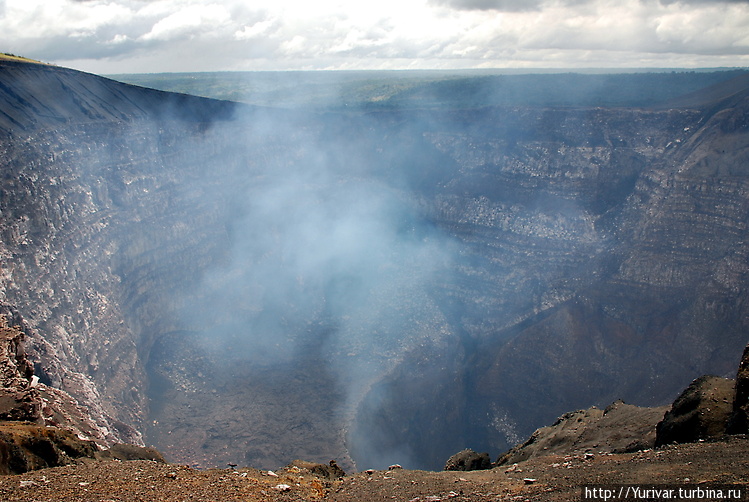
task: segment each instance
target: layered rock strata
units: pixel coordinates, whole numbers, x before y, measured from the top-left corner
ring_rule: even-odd
[[[41,383],[70,394],[86,409],[107,441],[153,442],[176,460],[203,465],[248,464],[272,468],[299,457],[322,462],[338,457],[344,466],[415,462],[412,466],[440,468],[442,460],[468,443],[483,451],[501,451],[568,409],[605,405],[619,398],[645,406],[671,402],[685,382],[707,373],[732,377],[739,350],[747,340],[747,250],[749,136],[746,85],[740,82],[676,107],[658,109],[506,108],[309,115],[257,109],[137,88],[68,70],[40,65],[1,63],[1,89],[0,308],[19,324],[25,321],[30,358]],[[367,238],[385,227],[385,239]]]
[[[38,377],[34,377],[32,363],[28,360],[23,345],[24,333],[17,327],[9,327],[5,317],[0,316],[0,384],[0,420],[8,420],[38,422],[42,422],[42,401],[38,387]]]

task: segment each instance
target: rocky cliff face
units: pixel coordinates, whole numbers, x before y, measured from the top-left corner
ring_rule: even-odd
[[[601,407],[619,398],[642,406],[669,403],[688,381],[706,372],[731,377],[747,337],[747,260],[749,103],[742,78],[713,92],[664,109],[498,109],[305,115],[254,109],[135,88],[75,72],[38,65],[4,64],[0,69],[0,108],[3,112],[0,283],[3,311],[27,322],[34,370],[44,384],[67,391],[88,407],[98,423],[120,439],[138,441],[140,432],[174,460],[207,465],[229,462],[274,467],[298,457],[324,462],[337,457],[345,467],[397,462],[436,469],[453,452],[469,447],[497,454],[570,408]]]
[[[514,445],[541,416],[550,423],[566,401],[581,407],[623,399],[643,405],[658,405],[672,400],[678,391],[673,382],[688,382],[709,367],[710,373],[731,376],[746,335],[744,240],[746,213],[745,147],[747,127],[745,93],[723,105],[708,109],[632,110],[590,110],[576,114],[539,110],[477,123],[475,131],[491,131],[491,124],[516,121],[509,130],[529,132],[510,146],[487,138],[506,138],[507,132],[444,136],[436,144],[463,165],[463,176],[454,180],[459,189],[439,221],[472,245],[474,266],[463,266],[461,280],[452,282],[450,295],[460,307],[463,338],[453,340],[452,350],[413,351],[402,371],[381,383],[388,401],[365,408],[360,424],[384,423],[380,440],[392,446],[417,443],[416,457],[447,456],[442,443],[412,440],[413,423],[434,422],[440,437],[455,437],[455,450],[469,444],[485,451],[504,441]],[[440,366],[449,377],[435,379],[431,369],[415,377],[409,368]],[[431,403],[448,402],[435,419]],[[483,424],[475,428],[461,428],[462,423]],[[458,185],[474,178],[469,190]]]
[[[174,254],[163,261],[174,267],[199,258],[199,253],[181,254],[196,242],[187,236],[192,217],[211,219],[211,210],[201,211],[202,202],[180,199],[175,204],[168,188],[189,175],[189,161],[182,172],[175,172],[185,158],[210,156],[218,145],[185,150],[192,135],[202,138],[200,118],[179,120],[160,127],[159,116],[176,106],[181,112],[190,113],[177,101],[163,100],[164,94],[124,87],[104,79],[40,65],[3,63],[2,198],[2,310],[18,322],[28,323],[27,343],[40,381],[76,396],[117,440],[141,441],[139,431],[147,414],[147,398],[141,344],[148,344],[148,331],[140,326],[140,318],[127,315],[138,311],[146,288],[158,297],[162,285],[138,267],[147,266],[149,256],[160,253]],[[164,316],[143,314],[146,324],[164,322]],[[202,239],[213,240],[211,233],[201,233]],[[170,236],[181,241],[167,246]],[[161,169],[168,158],[172,169]],[[201,222],[199,226],[208,230],[213,225]]]
[[[42,417],[41,408],[41,398],[39,394],[37,382],[33,377],[33,366],[26,356],[23,346],[23,332],[16,327],[9,327],[5,318],[0,318],[0,368],[0,379],[2,383],[0,390],[0,420],[10,420],[36,422],[41,422]]]

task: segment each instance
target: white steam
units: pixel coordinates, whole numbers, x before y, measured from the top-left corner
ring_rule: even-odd
[[[337,144],[318,144],[308,137],[279,160],[264,165],[260,159],[236,181],[235,216],[227,228],[229,248],[203,276],[183,318],[204,333],[205,348],[228,359],[257,367],[275,367],[309,360],[324,361],[346,391],[341,413],[350,420],[357,404],[374,381],[383,376],[401,360],[405,351],[416,347],[427,338],[433,342],[452,333],[433,297],[435,282],[443,282],[450,269],[453,244],[421,214],[415,195],[397,181],[367,172],[366,162],[351,154],[341,163]]]

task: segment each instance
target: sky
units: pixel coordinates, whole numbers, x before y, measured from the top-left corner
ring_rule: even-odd
[[[677,0],[225,0],[0,0],[0,51],[96,73],[132,73],[249,70],[536,68],[702,68],[749,66],[749,1]]]

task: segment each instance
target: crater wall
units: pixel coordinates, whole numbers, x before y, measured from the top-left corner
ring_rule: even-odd
[[[707,372],[729,377],[747,340],[746,279],[748,101],[742,86],[706,102],[665,109],[537,108],[310,113],[261,109],[153,91],[54,67],[3,63],[1,71],[0,298],[3,311],[27,322],[29,352],[41,381],[75,396],[101,425],[123,440],[152,442],[173,460],[205,466],[238,463],[273,468],[299,457],[363,468],[396,462],[413,467],[438,468],[451,453],[467,447],[499,453],[568,409],[601,406],[618,399],[642,406],[668,403],[692,379]]]

